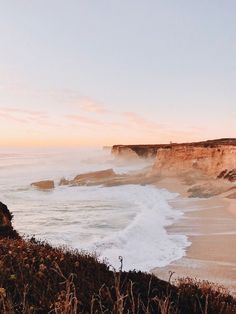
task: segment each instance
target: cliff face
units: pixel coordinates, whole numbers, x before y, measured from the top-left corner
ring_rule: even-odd
[[[166,174],[177,174],[186,172],[192,170],[199,171],[211,177],[216,177],[229,179],[231,181],[236,181],[236,146],[226,145],[218,145],[215,147],[206,147],[184,146],[177,146],[167,149],[162,149],[158,150],[154,166],[153,168],[155,172]]]
[[[113,146],[112,153],[116,155],[124,155],[128,152],[136,155],[142,158],[151,157],[155,157],[155,162],[153,168],[154,173],[172,175],[178,174],[195,170],[212,177],[224,178],[232,181],[236,181],[236,139],[220,139],[218,140],[214,140],[191,143],[183,143],[179,144],[175,143],[171,144],[143,145],[119,145]]]
[[[167,145],[156,144],[158,145],[114,145],[112,148],[112,154],[113,154],[120,157],[135,157],[148,158],[152,158],[156,157],[157,150],[160,148]]]
[[[187,143],[178,143],[162,144],[130,145],[114,145],[112,148],[112,154],[116,155],[117,156],[134,156],[144,158],[151,158],[149,157],[155,158],[157,154],[157,152],[161,149],[170,149],[178,147],[195,147],[212,148],[220,146],[218,145],[229,146],[236,146],[236,138],[229,139],[225,138],[227,139],[222,139],[203,141],[199,142]]]

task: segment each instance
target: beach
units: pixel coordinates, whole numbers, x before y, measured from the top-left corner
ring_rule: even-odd
[[[172,279],[174,281],[179,278],[186,277],[190,277],[209,281],[227,287],[234,295],[236,291],[236,230],[236,199],[228,199],[223,195],[212,197],[207,199],[191,198],[187,198],[187,186],[183,184],[178,180],[173,178],[160,180],[156,185],[160,188],[165,188],[179,193],[179,197],[169,202],[171,206],[184,212],[184,216],[174,224],[168,227],[168,233],[175,234],[187,234],[190,244],[186,251],[186,255],[180,259],[173,262],[165,267],[152,269],[152,272],[160,278],[166,280],[170,277],[170,272],[174,272]]]
[[[53,245],[66,245],[72,248],[98,252],[102,258],[107,258],[113,266],[119,267],[119,261],[118,256],[122,256],[124,260],[123,266],[125,270],[137,269],[149,272],[150,270],[159,277],[163,279],[169,279],[169,271],[174,271],[173,280],[179,277],[194,277],[222,284],[234,292],[236,288],[236,224],[236,200],[226,198],[224,194],[205,199],[201,198],[189,198],[188,190],[190,186],[175,177],[146,176],[150,168],[143,168],[149,165],[146,160],[135,160],[131,163],[110,158],[110,151],[92,150],[77,150],[68,155],[64,152],[48,152],[44,154],[33,152],[21,152],[8,156],[2,155],[1,160],[6,169],[3,173],[0,182],[3,200],[14,213],[14,226],[20,234],[24,234],[48,241]],[[39,179],[55,179],[55,188],[48,191],[39,190],[32,187],[30,183]],[[60,179],[64,176],[72,181],[73,186],[59,186]],[[28,171],[27,177],[22,166],[22,162]],[[139,246],[139,254],[136,253]]]

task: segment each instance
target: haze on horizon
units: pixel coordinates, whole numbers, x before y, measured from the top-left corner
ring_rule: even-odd
[[[156,143],[203,140],[224,137],[236,137],[235,119],[236,83],[236,28],[235,17],[236,1],[189,1],[185,0],[113,1],[97,0],[91,1],[69,0],[0,1],[0,145],[43,145],[57,146],[102,145],[141,143]]]

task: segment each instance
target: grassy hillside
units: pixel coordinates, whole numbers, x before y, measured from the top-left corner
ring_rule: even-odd
[[[236,299],[223,289],[207,282],[199,282],[189,279],[182,279],[174,286],[151,275],[137,271],[127,272],[122,271],[122,258],[120,258],[120,270],[116,272],[111,270],[107,264],[99,262],[94,256],[60,247],[52,247],[47,243],[38,241],[34,239],[22,239],[12,226],[11,222],[13,217],[6,205],[0,202],[0,313],[6,314],[21,313],[54,314],[99,313],[103,314],[114,313],[147,314],[151,313],[170,314],[200,314],[236,313]]]
[[[79,252],[66,250],[62,248],[54,248],[46,243],[38,242],[33,239],[29,240],[1,238],[0,243],[0,313],[132,313],[213,313],[236,313],[236,300],[225,291],[206,282],[198,282],[189,279],[181,280],[178,285],[174,286],[155,277],[141,272],[116,272],[110,271],[107,265],[99,262],[93,256],[80,254]]]

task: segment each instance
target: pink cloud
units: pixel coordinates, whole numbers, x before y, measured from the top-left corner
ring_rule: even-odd
[[[105,108],[104,106],[97,102],[89,98],[84,98],[79,101],[79,107],[84,111],[89,112],[102,114],[106,114],[110,112],[110,111]]]
[[[96,119],[91,118],[80,115],[74,114],[72,115],[66,115],[65,117],[71,120],[73,120],[77,122],[82,124],[97,125],[101,125],[101,126],[105,124],[103,122]]]
[[[62,127],[62,124],[53,121],[53,119],[49,116],[47,112],[43,111],[31,110],[19,108],[15,108],[11,107],[13,108],[0,108],[0,118],[7,120],[21,123],[25,124],[29,124],[31,122],[39,124],[37,125],[42,125],[52,127]]]
[[[135,125],[148,129],[158,129],[163,128],[163,126],[157,123],[147,119],[136,113],[132,112],[123,112],[122,115],[128,122],[134,125]]]
[[[0,118],[5,119],[3,120],[8,120],[16,122],[25,123],[23,124],[27,123],[27,119],[22,118],[18,117],[16,117],[13,115],[6,112],[1,112],[1,109],[0,112]]]
[[[57,91],[55,90],[49,91],[49,95],[56,99],[58,101],[68,106],[68,105],[73,107],[74,109],[78,108],[82,111],[87,113],[108,114],[111,112],[107,109],[105,105],[100,102],[89,97],[84,96],[79,93],[78,91],[65,89],[67,90]]]
[[[35,117],[46,117],[47,115],[48,114],[44,111],[31,110],[18,108],[0,108],[0,112],[8,113],[12,114],[28,116]]]

